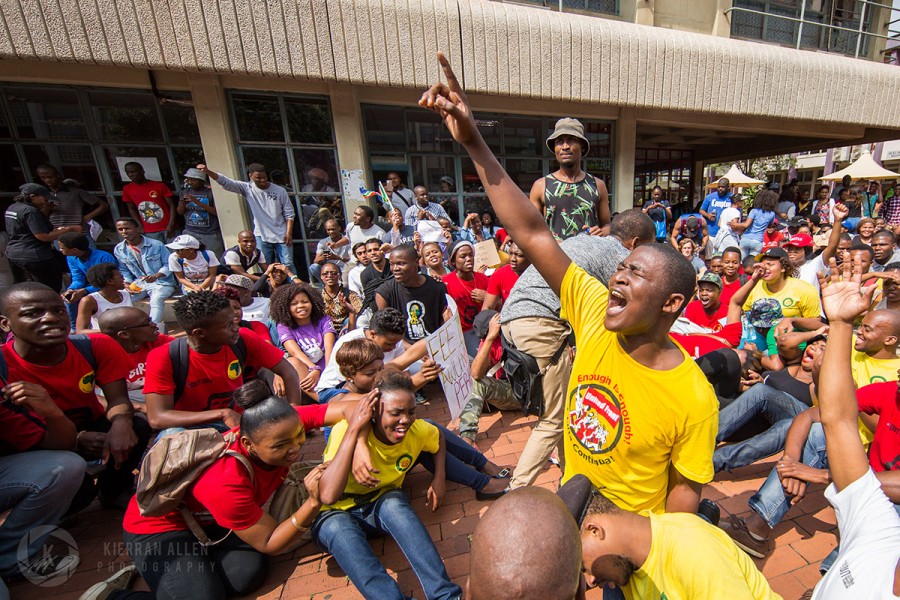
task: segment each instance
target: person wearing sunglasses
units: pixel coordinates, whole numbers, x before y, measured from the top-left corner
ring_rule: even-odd
[[[171,336],[160,333],[156,324],[150,318],[148,314],[135,307],[122,307],[108,310],[102,313],[98,320],[100,331],[113,339],[125,350],[131,367],[126,380],[129,397],[136,411],[146,414],[146,406],[143,391],[146,359],[150,351],[174,340]]]

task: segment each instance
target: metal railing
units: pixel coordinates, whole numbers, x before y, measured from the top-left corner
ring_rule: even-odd
[[[897,38],[896,34],[891,36],[874,33],[865,30],[866,20],[866,7],[870,5],[892,10],[892,6],[869,0],[856,0],[862,4],[858,28],[849,28],[806,19],[806,0],[801,0],[800,7],[800,17],[795,17],[742,7],[731,7],[723,11],[726,15],[732,12],[738,12],[759,15],[766,18],[773,18],[798,23],[796,48],[800,49],[803,38],[802,36],[804,24],[831,30],[852,33],[857,35],[854,57],[859,58],[860,49],[863,36],[888,40]]]

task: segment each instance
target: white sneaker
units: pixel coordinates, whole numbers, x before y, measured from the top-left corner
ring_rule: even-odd
[[[94,585],[81,595],[79,600],[104,600],[110,596],[114,591],[120,591],[129,589],[132,580],[136,572],[136,567],[132,564],[122,569],[107,579]]]

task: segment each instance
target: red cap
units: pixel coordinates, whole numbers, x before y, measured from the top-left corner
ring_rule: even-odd
[[[789,246],[793,246],[801,248],[812,247],[813,245],[813,240],[811,236],[807,234],[803,233],[799,233],[790,237],[783,245],[785,247]]]

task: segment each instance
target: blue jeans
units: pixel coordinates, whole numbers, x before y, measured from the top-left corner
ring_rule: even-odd
[[[278,262],[286,266],[292,273],[297,274],[293,256],[293,247],[282,243],[272,243],[263,241],[259,236],[256,236],[257,244],[267,264],[271,264]]]
[[[465,442],[457,435],[433,421],[426,421],[436,426],[444,437],[446,450],[446,464],[445,468],[447,480],[467,486],[476,491],[481,491],[490,481],[490,476],[480,472],[487,462],[487,458],[481,453]],[[434,473],[434,458],[433,454],[422,452],[415,464],[421,464],[430,472]]]
[[[765,432],[743,441],[716,449],[714,453],[714,468],[716,472],[725,469],[729,470],[745,466],[783,450],[787,431],[794,417],[808,408],[805,404],[788,394],[761,383],[749,389],[720,411],[717,443],[723,441],[732,435],[758,415],[762,415],[772,426]]]
[[[166,333],[166,325],[164,320],[165,300],[172,296],[175,290],[174,285],[160,284],[156,282],[150,283],[139,282],[139,285],[143,288],[142,291],[132,295],[132,301],[140,300],[145,298],[149,298],[151,320],[156,323],[161,333]]]
[[[741,238],[740,243],[740,249],[743,257],[754,256],[761,252],[763,245],[763,239],[758,240],[747,238],[746,236]]]
[[[387,533],[397,542],[413,569],[429,600],[446,600],[462,598],[462,589],[450,580],[440,556],[425,527],[416,515],[403,491],[394,489],[385,493],[376,500],[347,510],[332,510],[321,513],[312,524],[312,539],[326,551],[331,553],[354,585],[365,598],[381,600],[407,600],[395,581],[389,576],[367,541],[367,537]]]
[[[166,245],[167,241],[166,231],[164,229],[163,231],[153,232],[150,233],[144,232],[143,235],[151,239],[157,240]]]
[[[773,529],[790,510],[790,498],[786,493],[776,470],[773,468],[765,482],[760,488],[748,501],[748,505]],[[817,468],[828,468],[824,430],[820,423],[814,423],[811,428],[802,452],[801,463]]]
[[[308,268],[309,278],[309,283],[322,283],[320,275],[322,269],[322,265],[315,263],[311,263]]]
[[[35,450],[0,457],[0,512],[12,509],[0,529],[0,575],[6,576],[18,574],[17,551],[20,541],[37,526],[55,526],[67,511],[73,498],[83,482],[86,468],[85,460],[73,452],[65,451]],[[36,536],[28,545],[29,558],[38,553],[52,530],[48,529],[44,535]]]

